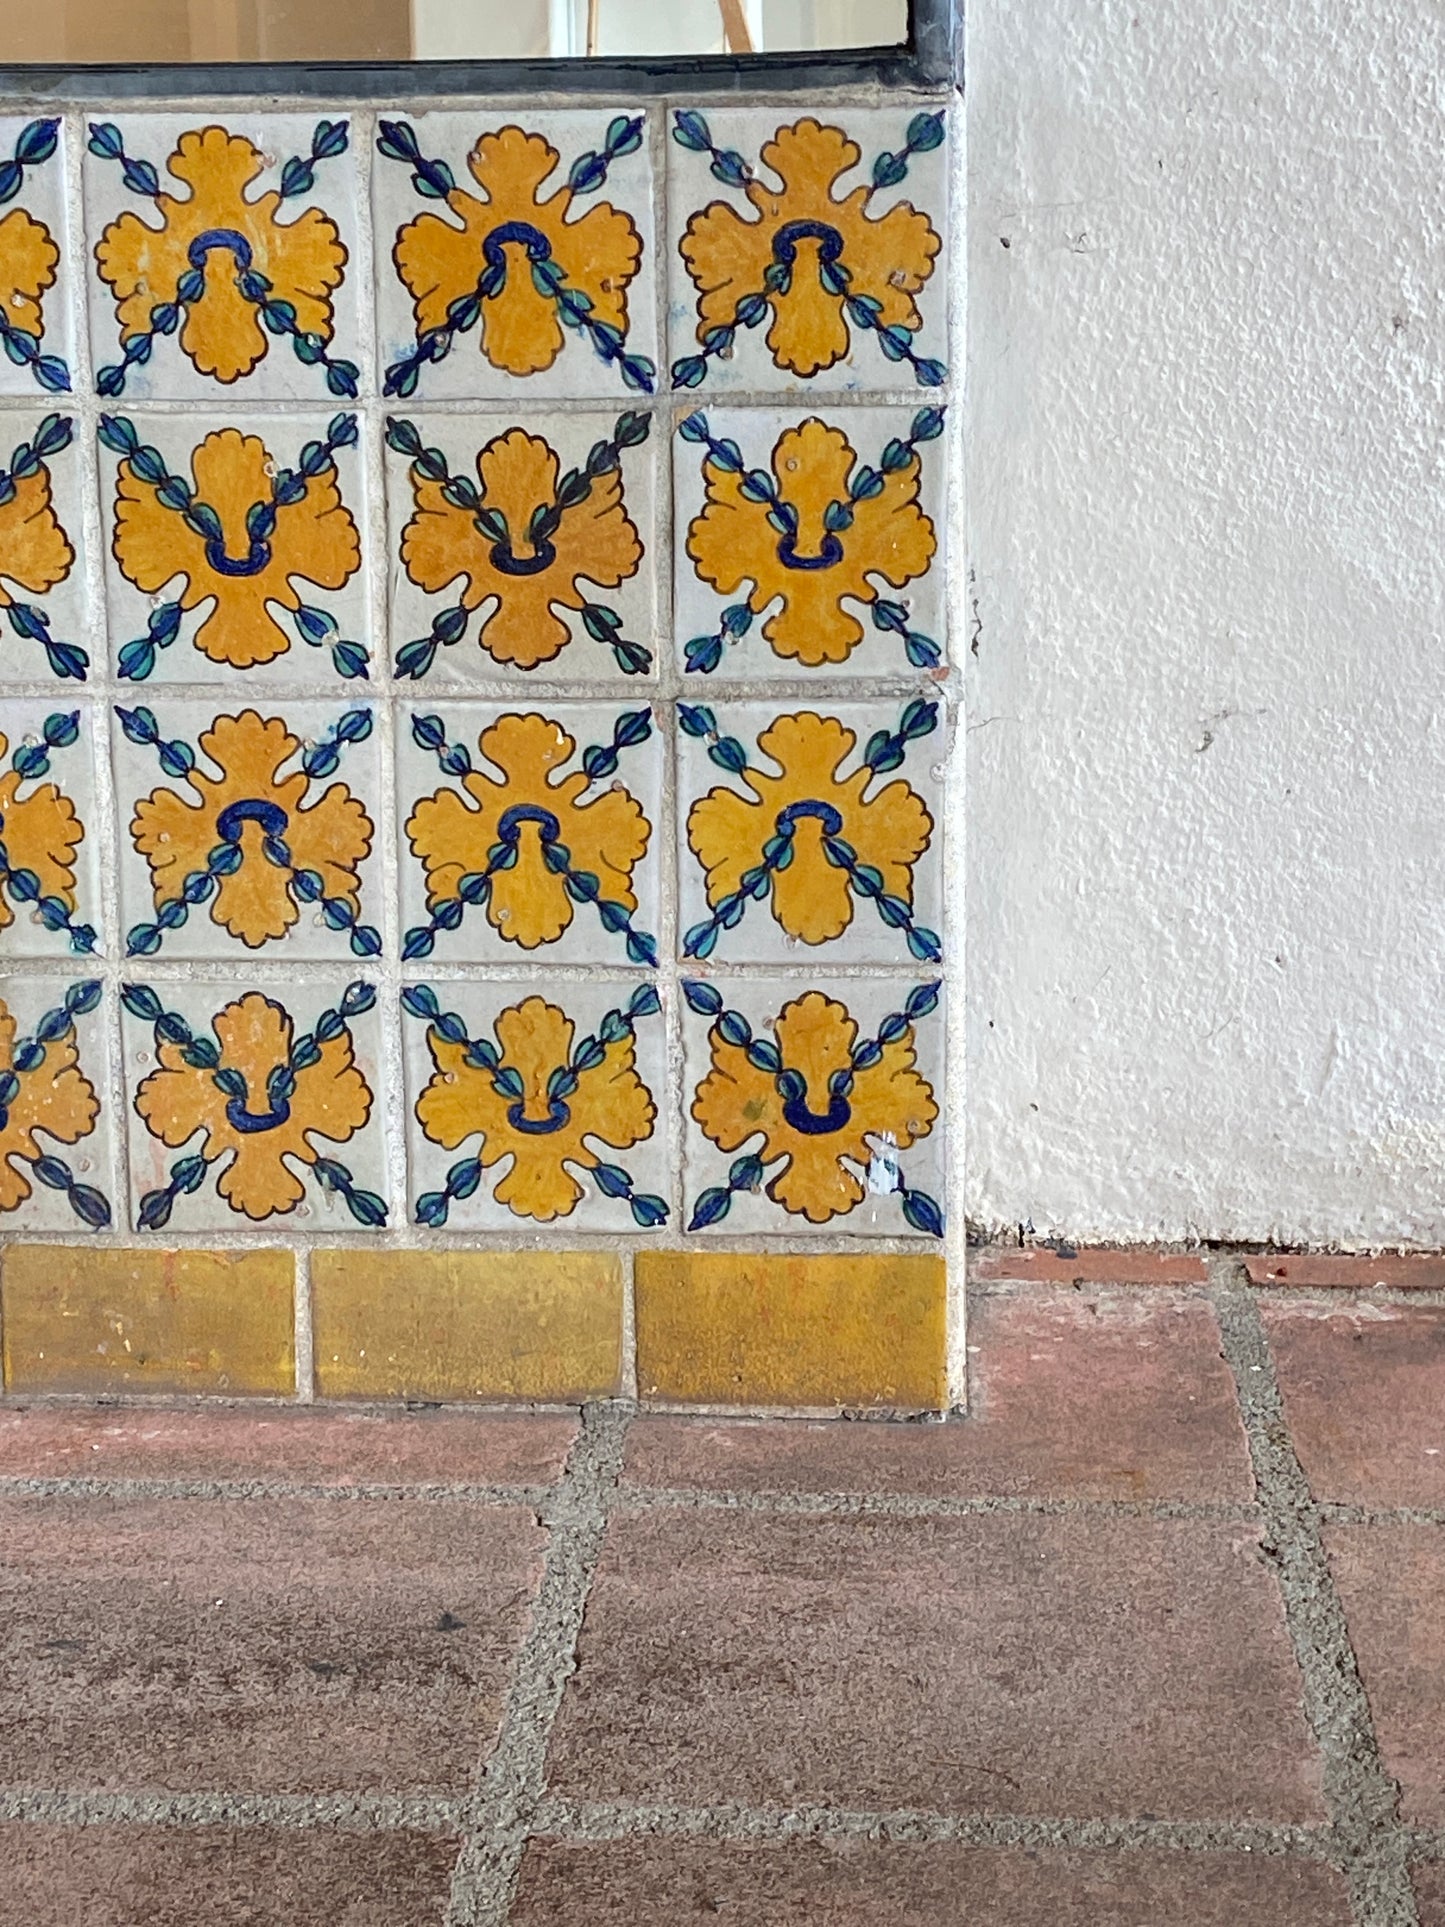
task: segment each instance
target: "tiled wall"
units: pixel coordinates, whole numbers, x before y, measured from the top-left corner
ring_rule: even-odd
[[[945,1390],[942,1310],[917,1312],[916,1271],[946,1240],[944,800],[949,740],[947,145],[942,104],[894,98],[883,104],[452,106],[440,111],[123,111],[0,119],[0,998],[0,1207],[6,1239],[68,1247],[1,1284],[9,1389],[48,1384],[33,1292],[85,1292],[70,1245],[121,1246],[94,1342],[96,1385],[233,1389],[225,1345],[249,1314],[238,1272],[212,1268],[205,1331],[156,1379],[164,1308],[205,1252],[284,1245],[295,1280],[297,1387],[516,1393],[505,1372],[448,1373],[457,1327],[493,1322],[522,1247],[591,1255],[615,1328],[616,1386],[666,1392],[648,1361],[636,1252],[711,1253],[740,1253],[732,1281],[775,1366],[820,1316],[877,1357],[930,1347],[925,1378],[837,1379],[859,1403],[938,1402]],[[382,1298],[430,1303],[421,1250],[457,1254],[463,1311],[412,1318],[417,1365],[350,1377]],[[580,1313],[540,1301],[510,1349],[559,1354]],[[763,1398],[749,1365],[678,1394],[742,1404]],[[684,1262],[655,1270],[670,1311],[707,1297]],[[565,1362],[520,1387],[526,1396],[576,1388]],[[767,1252],[826,1263],[815,1278],[756,1263]],[[829,1253],[859,1266],[854,1306]],[[57,1298],[55,1327],[90,1328]]]

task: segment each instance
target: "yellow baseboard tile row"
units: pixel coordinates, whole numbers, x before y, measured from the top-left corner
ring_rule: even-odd
[[[100,1249],[52,1245],[11,1245],[4,1250],[0,1282],[0,1328],[3,1332],[4,1386],[9,1393],[102,1395],[122,1393],[289,1397],[295,1394],[294,1258],[288,1250]]]
[[[490,1251],[427,1252],[423,1251],[318,1250],[311,1265],[316,1391],[323,1398],[573,1402],[616,1395],[621,1389],[623,1321],[622,1260],[612,1252]]]
[[[934,1256],[650,1252],[635,1258],[637,1380],[643,1403],[753,1409],[827,1408],[933,1410],[945,1405],[945,1266]],[[608,1251],[382,1251],[319,1249],[310,1258],[315,1394],[324,1400],[572,1402],[616,1396],[624,1389],[624,1275],[622,1258]],[[294,1260],[285,1249],[239,1251],[104,1249],[15,1244],[4,1251],[0,1285],[5,1390],[20,1395],[132,1393],[288,1397],[296,1395]]]
[[[945,1360],[946,1268],[942,1258],[929,1255],[794,1255],[722,1252],[694,1253],[653,1251],[637,1255],[635,1274],[638,1388],[644,1402],[763,1408],[828,1407],[939,1410],[948,1402]]]

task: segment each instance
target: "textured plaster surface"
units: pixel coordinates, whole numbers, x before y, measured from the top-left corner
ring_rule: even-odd
[[[969,1209],[980,1221],[1092,1239],[1212,1237],[1357,1244],[1445,1240],[1445,1009],[1438,994],[1445,878],[1439,802],[1445,747],[1441,630],[1440,352],[1438,102],[1445,19],[1413,5],[1344,10],[1309,0],[1222,9],[1194,0],[1138,8],[1094,0],[982,1],[968,10],[970,521],[973,615],[969,678]]]

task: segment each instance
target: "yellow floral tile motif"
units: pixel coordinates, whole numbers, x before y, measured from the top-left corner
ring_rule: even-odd
[[[760,1148],[734,1160],[725,1185],[709,1187],[697,1195],[688,1229],[701,1230],[725,1220],[737,1195],[761,1190],[786,1213],[822,1225],[853,1210],[870,1191],[898,1192],[908,1226],[935,1236],[942,1234],[942,1213],[932,1196],[907,1184],[897,1158],[929,1135],[939,1112],[933,1089],[916,1068],[916,1026],[936,1010],[942,987],[937,982],[914,987],[900,1010],[888,1013],[873,1036],[861,1037],[859,1023],[842,1002],[814,989],[786,1002],[761,1038],[741,1011],[727,1007],[722,988],[710,982],[688,981],[682,986],[690,1010],[711,1020],[708,1037],[711,1066],[695,1090],[690,1113],[710,1142],[729,1154],[761,1139]]]
[[[769,323],[766,341],[774,366],[806,380],[827,371],[851,354],[855,335],[872,336],[886,361],[909,366],[919,385],[938,386],[947,376],[942,363],[919,356],[913,344],[924,323],[916,299],[933,273],[943,243],[928,216],[904,200],[878,215],[871,211],[876,196],[901,184],[914,157],[934,150],[944,141],[944,113],[922,112],[913,118],[903,150],[878,156],[870,179],[840,193],[838,184],[864,159],[860,146],[843,128],[808,116],[778,130],[761,146],[760,168],[735,149],[720,147],[702,113],[684,110],[674,113],[673,140],[682,150],[711,156],[710,174],[743,197],[745,212],[729,200],[716,200],[690,217],[679,241],[680,254],[697,293],[697,351],[673,363],[673,387],[694,387],[706,380],[714,358],[732,354],[738,332]]]
[[[155,955],[168,932],[184,927],[193,909],[208,903],[210,922],[251,950],[284,937],[314,905],[329,928],[348,933],[354,955],[379,955],[380,934],[360,920],[360,867],[370,850],[375,829],[365,807],[344,780],[321,785],[338,767],[347,746],[368,739],[373,726],[371,710],[348,710],[316,742],[308,743],[280,716],[263,717],[253,709],[216,718],[199,736],[197,748],[220,775],[210,775],[185,738],[163,738],[152,711],[118,709],[118,717],[128,740],[155,748],[166,773],[184,772],[184,789],[162,785],[138,801],[129,825],[131,840],[148,865],[155,917],[128,931],[127,955]]]
[[[111,551],[126,582],[151,597],[180,575],[185,584],[178,597],[152,609],[146,635],[124,645],[117,660],[121,680],[144,681],[179,633],[183,614],[211,605],[190,640],[209,661],[238,669],[258,668],[289,652],[293,641],[275,611],[286,611],[300,639],[318,648],[329,644],[334,665],[342,676],[365,676],[368,654],[358,643],[337,639],[337,621],[325,610],[307,605],[295,583],[333,592],[342,589],[362,566],[358,527],[340,492],[336,453],[357,443],[356,416],[338,414],[322,437],[304,444],[296,469],[279,466],[261,438],[230,426],[208,433],[190,454],[190,477],[172,472],[160,450],[143,442],[134,423],[120,416],[101,416],[100,441],[119,456]]]
[[[97,389],[108,398],[123,393],[132,368],[150,362],[157,339],[177,335],[181,352],[199,375],[229,386],[252,374],[278,339],[287,339],[303,367],[321,367],[330,393],[353,398],[358,394],[358,369],[328,353],[335,326],[333,296],[343,280],[349,256],[335,221],[314,204],[283,220],[283,205],[311,191],[317,166],[347,150],[348,123],[320,121],[315,128],[309,155],[292,157],[281,170],[279,187],[250,192],[272,162],[250,138],[215,124],[183,131],[163,167],[182,192],[165,186],[153,162],[127,152],[122,130],[112,123],[91,123],[88,150],[103,167],[117,168],[125,188],[150,205],[146,217],[129,208],[107,223],[93,250],[98,272],[114,299],[123,359],[98,371]]]
[[[910,743],[932,734],[938,719],[938,704],[917,698],[903,709],[897,728],[875,731],[856,770],[841,775],[857,744],[857,734],[840,720],[808,711],[777,716],[757,737],[757,749],[779,772],[754,766],[743,743],[720,733],[712,711],[683,704],[679,721],[685,734],[707,741],[712,761],[748,786],[749,795],[721,784],[693,802],[686,818],[687,846],[704,871],[710,915],[684,934],[683,956],[702,959],[713,953],[723,932],[739,926],[753,902],[767,902],[776,923],[787,936],[814,947],[840,938],[853,922],[856,904],[870,905],[886,926],[901,933],[911,954],[924,963],[941,961],[939,937],[914,919],[914,869],[933,838],[934,822],[924,800],[904,777],[878,786],[877,777],[902,765]]]
[[[582,339],[634,389],[652,393],[656,371],[649,359],[628,351],[629,289],[642,264],[643,239],[629,213],[603,200],[579,212],[579,203],[603,186],[614,161],[643,147],[643,118],[622,115],[610,121],[601,149],[579,155],[557,186],[548,188],[563,156],[544,134],[511,124],[479,134],[467,155],[466,166],[479,193],[460,185],[445,159],[423,154],[416,130],[409,122],[380,120],[377,147],[382,159],[408,166],[417,195],[446,207],[446,213],[422,212],[397,230],[391,258],[414,308],[415,345],[385,370],[384,393],[402,398],[415,393],[423,367],[444,360],[475,327],[479,354],[492,368],[518,378],[548,371],[562,354],[570,333]]]
[[[13,448],[7,465],[0,472],[0,611],[16,638],[41,644],[51,673],[62,679],[86,681],[90,655],[82,646],[55,638],[47,610],[22,600],[8,585],[42,597],[69,579],[76,564],[76,550],[55,509],[52,465],[58,455],[72,446],[74,424],[70,417],[50,414]],[[17,661],[12,673],[25,674],[29,665]]]
[[[143,984],[125,984],[121,999],[128,1013],[153,1027],[158,1066],[134,1090],[133,1108],[152,1137],[173,1150],[200,1139],[199,1149],[172,1165],[168,1183],[141,1196],[135,1219],[140,1230],[156,1230],[168,1223],[178,1197],[201,1190],[211,1182],[230,1211],[255,1223],[295,1210],[307,1195],[297,1165],[325,1190],[340,1195],[355,1222],[370,1229],[386,1222],[385,1201],[355,1183],[350,1168],[316,1148],[316,1137],[344,1145],[364,1129],[373,1109],[373,1092],[355,1060],[351,1024],[375,1004],[375,990],[358,981],[302,1035],[285,1006],[257,991],[247,992],[215,1013],[208,1036],[166,1005],[155,989]]]
[[[102,1107],[94,1086],[81,1067],[75,1019],[95,1010],[101,999],[99,981],[69,985],[60,1004],[47,1010],[24,1038],[10,1002],[0,998],[0,1212],[14,1212],[33,1195],[32,1177],[47,1189],[64,1194],[75,1218],[90,1229],[104,1229],[112,1222],[109,1202],[99,1190],[79,1180],[65,1161],[41,1145],[40,1137],[65,1146],[78,1145],[95,1131]]]
[[[71,391],[70,369],[62,356],[42,351],[46,327],[46,298],[55,284],[62,253],[49,225],[30,208],[17,206],[0,216],[0,346],[8,363],[27,372],[31,382],[50,394]],[[27,174],[44,169],[58,193],[60,118],[50,117],[19,125],[10,156],[0,161],[0,207],[16,199],[26,187]]]
[[[446,1223],[452,1202],[475,1193],[485,1172],[506,1161],[507,1169],[491,1189],[495,1201],[514,1216],[545,1223],[572,1215],[586,1195],[579,1171],[606,1198],[627,1200],[635,1224],[652,1229],[667,1219],[666,1201],[637,1191],[628,1170],[599,1156],[591,1140],[622,1153],[652,1138],[657,1114],[654,1098],[636,1071],[636,1025],[660,1012],[658,993],[649,983],[635,991],[625,1006],[608,1010],[594,1032],[579,1040],[566,1010],[534,994],[500,1010],[493,1023],[494,1037],[472,1037],[460,1015],[444,1010],[431,986],[415,985],[401,993],[405,1011],[427,1023],[426,1042],[434,1072],[416,1100],[415,1115],[426,1140],[450,1152],[479,1136],[479,1149],[449,1169],[444,1188],[417,1197],[416,1221],[435,1228]]]
[[[397,655],[396,674],[418,680],[429,672],[438,648],[461,641],[474,614],[486,605],[475,639],[496,662],[529,671],[555,659],[573,639],[573,627],[559,611],[576,612],[587,635],[609,647],[623,673],[645,673],[651,666],[651,652],[622,636],[617,612],[595,601],[585,583],[612,590],[636,575],[644,555],[643,541],[624,504],[621,451],[644,443],[651,429],[648,416],[632,411],[617,418],[612,434],[594,444],[584,465],[562,473],[559,455],[545,439],[517,426],[492,439],[475,454],[477,483],[450,470],[443,450],[425,445],[417,425],[403,418],[387,421],[387,445],[406,459],[414,509],[401,534],[401,558],[410,582],[432,594],[461,581],[460,600],[434,617],[429,636],[407,643]]]
[[[0,776],[0,945],[6,944],[5,932],[14,930],[17,918],[34,916],[46,930],[67,936],[70,949],[78,955],[93,952],[97,945],[96,932],[89,924],[75,921],[78,905],[77,856],[87,832],[73,801],[54,781],[41,781],[51,770],[51,757],[75,745],[80,738],[80,714],[76,711],[46,715],[36,736],[21,742],[13,753],[10,769]],[[6,736],[0,732],[0,762],[11,748]]]
[[[693,639],[686,645],[687,670],[704,675],[718,669],[726,648],[768,611],[760,632],[775,656],[812,668],[845,662],[865,636],[863,623],[847,604],[865,605],[876,630],[900,636],[910,665],[935,668],[942,658],[936,641],[911,629],[907,606],[881,596],[878,581],[898,589],[926,574],[939,547],[933,521],[920,504],[922,460],[918,447],[943,432],[944,411],[930,407],[916,412],[907,436],[890,438],[873,463],[862,458],[843,429],[812,416],[777,436],[766,468],[748,468],[749,454],[735,441],[714,433],[705,414],[691,414],[678,427],[682,440],[701,447],[705,505],[688,526],[685,549],[701,580],[723,596],[744,591],[742,600],[724,611],[718,634]]]
[[[564,771],[578,750],[576,740],[558,721],[536,712],[504,714],[481,731],[476,744],[486,763],[502,773],[499,779],[473,766],[465,744],[449,742],[442,717],[418,714],[411,721],[416,746],[435,754],[443,772],[461,781],[417,802],[404,828],[411,848],[425,869],[429,924],[408,931],[402,954],[408,961],[432,954],[438,932],[458,928],[468,908],[479,907],[502,940],[531,951],[561,939],[580,909],[593,908],[607,934],[620,937],[627,961],[656,966],[656,939],[632,924],[638,901],[633,877],[647,850],[653,828],[639,799],[618,781],[601,788],[615,774],[626,751],[650,740],[651,713],[644,709],[618,715],[610,744],[589,746],[580,767]]]

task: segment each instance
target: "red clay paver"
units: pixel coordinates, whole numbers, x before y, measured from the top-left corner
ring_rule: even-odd
[[[335,1485],[375,1483],[547,1484],[559,1475],[576,1431],[576,1419],[566,1415],[482,1414],[451,1412],[340,1413],[329,1409],[182,1409],[37,1407],[0,1409],[0,1477],[266,1481]]]
[[[0,1827],[0,1922],[6,1927],[408,1927],[428,1927],[443,1920],[457,1840],[405,1832],[364,1835],[332,1829],[310,1831],[105,1825],[88,1827],[7,1824]]]
[[[1445,1257],[1437,1253],[1391,1253],[1376,1255],[1297,1253],[1247,1254],[1243,1261],[1250,1281],[1258,1285],[1285,1285],[1295,1288],[1370,1289],[1378,1286],[1402,1290],[1445,1290]]]
[[[1251,1501],[1253,1488],[1248,1450],[1212,1306],[1182,1292],[1136,1293],[1032,1287],[979,1294],[970,1307],[968,1341],[973,1371],[969,1417],[944,1424],[722,1422],[666,1417],[640,1419],[628,1434],[626,1478],[637,1485],[761,1490],[1026,1496],[1123,1500]]]
[[[943,1519],[778,1517],[746,1512],[645,1512],[611,1524],[548,1760],[553,1789],[571,1797],[702,1804],[724,1801],[1055,1814],[1312,1821],[1322,1818],[1318,1765],[1300,1716],[1298,1681],[1275,1588],[1248,1528],[1210,1522],[1010,1513]]]
[[[735,1927],[984,1927],[1252,1927],[1347,1927],[1352,1918],[1343,1881],[1332,1869],[1318,1863],[1233,1854],[1031,1852],[849,1840],[772,1844],[632,1838],[602,1844],[536,1840],[527,1849],[511,1927],[562,1927],[584,1919],[590,1927],[679,1927],[687,1921],[732,1922]]]
[[[1272,1299],[1262,1307],[1294,1441],[1314,1493],[1322,1500],[1381,1507],[1445,1507],[1445,1307],[1384,1305],[1357,1301],[1333,1304]]]
[[[1056,1283],[1171,1284],[1208,1282],[1208,1262],[1199,1253],[1162,1251],[1145,1247],[1001,1247],[969,1252],[966,1267],[969,1278],[976,1281],[1007,1280]]]
[[[154,1501],[118,1506],[105,1499],[0,1499],[0,1784],[198,1790],[462,1789],[495,1736],[502,1697],[540,1573],[544,1535],[531,1512],[438,1502],[271,1499],[260,1501]]]
[[[1445,1596],[1445,1534],[1438,1526],[1391,1523],[1328,1529],[1326,1540],[1386,1767],[1401,1783],[1403,1817],[1411,1824],[1445,1826],[1445,1619],[1440,1606]]]
[[[1411,1873],[1418,1906],[1418,1927],[1445,1927],[1445,1864],[1438,1862],[1416,1863]]]

